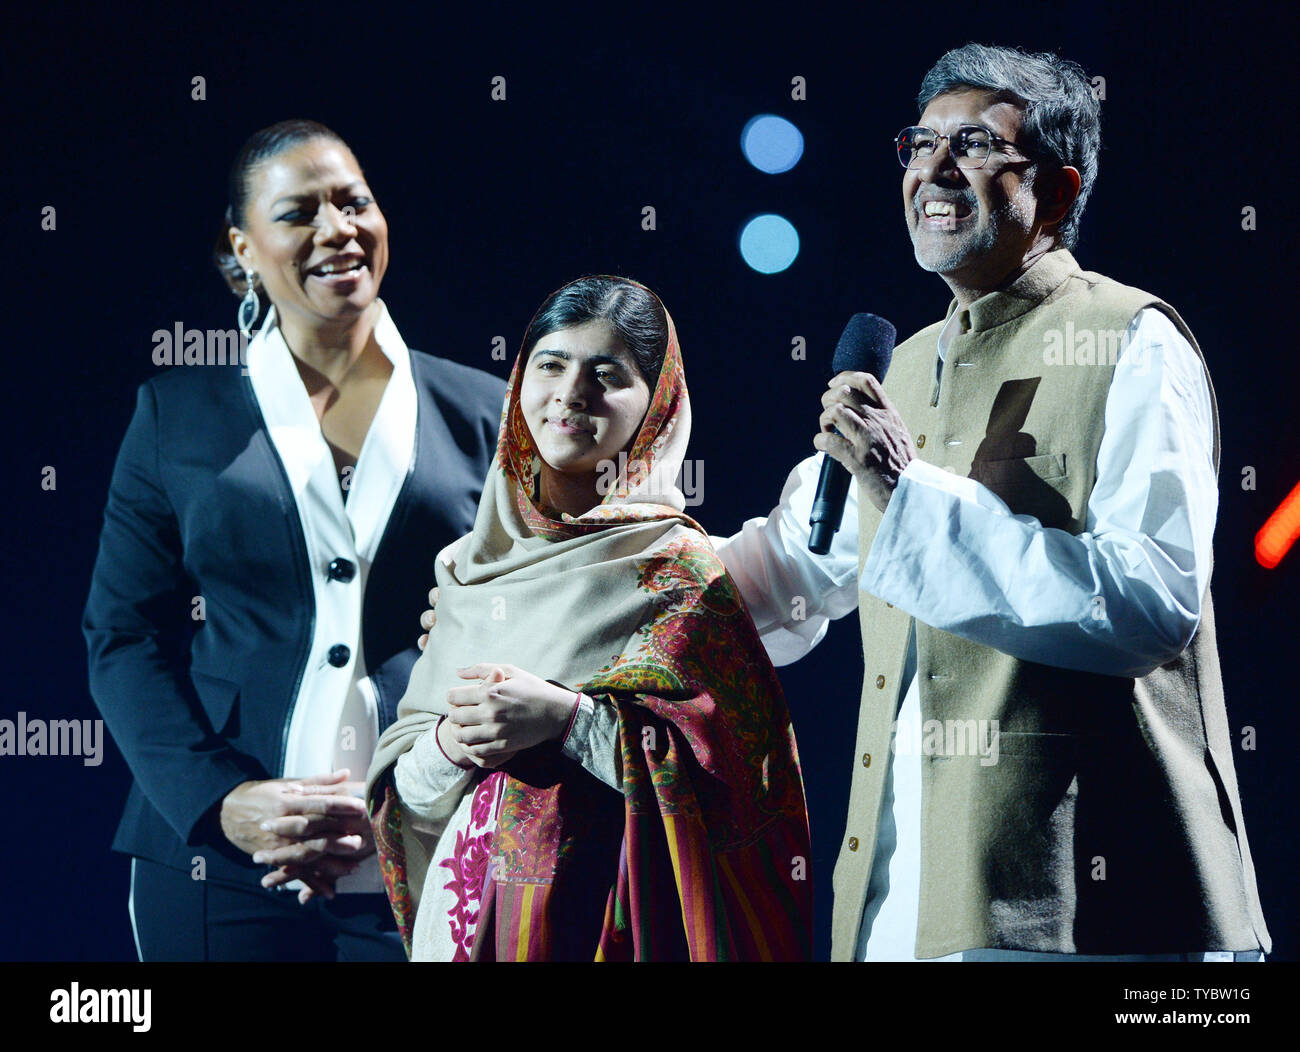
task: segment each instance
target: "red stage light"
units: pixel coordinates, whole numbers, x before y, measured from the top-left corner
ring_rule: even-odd
[[[1256,559],[1264,568],[1274,568],[1300,536],[1300,484],[1297,484],[1257,533],[1255,540]]]

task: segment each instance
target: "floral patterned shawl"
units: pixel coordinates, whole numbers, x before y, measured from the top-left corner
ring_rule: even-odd
[[[482,662],[508,663],[572,687],[618,710],[622,797],[548,743],[517,755],[498,772],[480,772],[474,786],[476,823],[490,827],[489,800],[497,805],[488,864],[461,873],[481,901],[472,959],[549,960],[791,960],[811,957],[812,902],[808,819],[796,745],[780,683],[738,592],[699,525],[686,515],[676,481],[689,438],[690,408],[675,328],[668,317],[669,342],[661,374],[624,466],[601,504],[579,516],[550,517],[532,498],[540,463],[520,407],[522,353],[512,371],[493,469],[485,486],[473,531],[439,555],[437,621],[392,725],[382,735],[366,786],[384,882],[409,954],[424,883],[448,878],[429,870],[438,839],[405,811],[392,783],[392,767],[423,733],[433,733],[459,666]]]

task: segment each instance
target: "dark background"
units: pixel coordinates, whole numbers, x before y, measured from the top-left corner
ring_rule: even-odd
[[[5,171],[13,208],[6,225],[10,393],[4,417],[15,456],[6,526],[5,691],[0,717],[93,718],[80,625],[110,471],[140,383],[153,374],[151,333],[162,327],[233,328],[235,303],[209,262],[230,160],[251,131],[286,117],[314,117],[342,133],[359,156],[390,225],[391,263],[382,294],[408,345],[506,375],[507,363],[490,360],[491,338],[505,336],[512,360],[527,320],[549,291],[585,272],[618,272],[640,279],[662,296],[678,326],[696,416],[691,456],[705,461],[705,501],[695,512],[710,532],[725,535],[775,504],[788,469],[810,452],[833,344],[850,313],[867,309],[892,318],[903,336],[942,316],[950,297],[939,279],[916,268],[902,216],[892,135],[913,120],[920,77],[943,51],[971,40],[1059,51],[1106,80],[1101,169],[1075,254],[1082,265],[1163,296],[1183,314],[1207,354],[1222,419],[1222,467],[1214,587],[1231,726],[1256,728],[1257,748],[1235,756],[1263,904],[1279,959],[1300,955],[1294,878],[1296,694],[1287,659],[1295,654],[1299,551],[1268,572],[1253,560],[1253,534],[1300,478],[1295,407],[1295,191],[1278,185],[1295,166],[1291,19],[1235,3],[1222,15],[1089,4],[1031,14],[988,4],[908,5],[821,22],[795,5],[718,14],[703,7],[565,9],[551,18],[478,3],[469,16],[372,4],[115,12],[65,7],[7,16]],[[118,752],[108,743],[102,767],[85,767],[77,757],[0,757],[0,788],[10,808],[0,878],[0,959],[134,959],[126,902],[128,861],[107,851],[130,779]],[[861,666],[857,617],[845,618],[804,662],[781,671],[796,721],[812,815],[820,955],[828,953],[831,869],[843,829]],[[735,247],[742,221],[761,210],[782,213],[798,227],[803,250],[789,271],[769,277],[748,270]],[[793,119],[807,140],[803,162],[779,177],[752,169],[738,149],[742,125],[761,111]],[[489,100],[494,75],[507,77],[507,102]],[[57,207],[57,231],[40,230],[42,206]],[[807,78],[807,102],[789,99],[793,76]],[[791,360],[792,336],[807,338],[808,361]],[[1240,229],[1244,205],[1258,209],[1258,230]],[[656,207],[658,230],[641,230],[642,206]],[[193,76],[206,77],[207,101],[190,100]],[[44,466],[57,468],[57,490],[40,488]],[[1256,468],[1257,489],[1242,490],[1243,467]]]

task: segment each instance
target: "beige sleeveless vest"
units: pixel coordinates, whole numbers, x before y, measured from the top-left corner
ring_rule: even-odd
[[[1181,656],[1138,680],[1071,671],[1018,659],[916,622],[921,719],[998,727],[997,763],[959,748],[922,755],[921,898],[916,954],[924,958],[977,947],[1092,954],[1157,953],[1270,948],[1244,829],[1207,587],[1199,630]],[[1016,512],[1076,535],[1083,531],[1104,424],[1105,404],[1124,333],[1140,309],[1159,308],[1201,354],[1190,331],[1172,308],[1149,294],[1079,268],[1069,251],[1048,252],[1014,283],[971,304],[967,331],[952,340],[936,385],[937,322],[898,346],[884,385],[915,440],[921,459],[986,485]],[[859,596],[865,668],[847,825],[834,876],[833,960],[853,957],[870,872],[912,617],[863,591]],[[882,515],[867,501],[860,502],[860,558],[864,564]],[[1217,470],[1220,443],[1216,407],[1214,453]]]

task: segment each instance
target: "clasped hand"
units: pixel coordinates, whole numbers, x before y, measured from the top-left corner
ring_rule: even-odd
[[[223,799],[220,814],[221,830],[233,845],[253,856],[253,861],[280,867],[262,878],[263,887],[274,887],[296,879],[305,885],[298,895],[303,904],[315,894],[333,898],[335,880],[355,870],[360,861],[375,851],[370,823],[360,794],[364,783],[348,780],[350,772],[345,769],[330,774],[294,779],[283,778],[244,782]]]
[[[463,679],[480,679],[479,684],[450,690],[447,697],[452,712],[438,726],[438,741],[446,755],[461,766],[498,767],[524,748],[563,736],[569,724],[577,698],[572,693],[509,664],[480,663],[456,670]],[[419,637],[418,646],[423,651],[435,622],[439,590],[436,586],[429,593],[430,608],[419,619],[426,633]]]
[[[438,740],[445,754],[461,766],[498,767],[522,750],[563,736],[570,722],[576,702],[576,694],[509,664],[479,663],[456,670],[459,677],[480,682],[449,690],[446,698],[451,710],[438,726]]]

